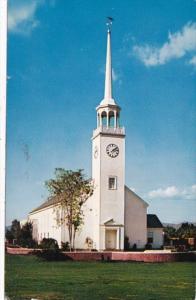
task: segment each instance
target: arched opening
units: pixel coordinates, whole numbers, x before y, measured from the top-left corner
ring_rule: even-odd
[[[114,120],[114,113],[115,112],[111,111],[109,113],[109,127],[114,127],[114,123],[115,125]]]
[[[102,126],[107,126],[107,115],[105,111],[103,111],[101,115],[102,122]]]

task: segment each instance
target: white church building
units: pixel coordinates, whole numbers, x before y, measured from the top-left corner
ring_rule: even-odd
[[[112,74],[111,51],[111,31],[109,27],[107,34],[107,51],[106,58],[105,89],[104,98],[96,108],[97,114],[97,128],[93,131],[92,138],[92,178],[94,181],[95,189],[93,194],[87,201],[84,206],[84,223],[77,233],[75,244],[76,248],[81,249],[93,248],[99,250],[124,250],[124,243],[125,237],[128,238],[131,248],[135,243],[138,248],[144,248],[148,241],[153,247],[158,248],[163,245],[163,234],[162,225],[156,215],[147,215],[147,210],[148,204],[140,197],[125,185],[125,128],[119,126],[120,113],[121,109],[113,98],[112,91]],[[44,238],[53,238],[57,240],[59,245],[63,242],[68,241],[68,232],[65,225],[57,226],[54,210],[55,203],[51,198],[29,213],[28,220],[33,223],[33,237],[39,242]]]

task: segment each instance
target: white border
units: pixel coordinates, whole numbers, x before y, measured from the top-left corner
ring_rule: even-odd
[[[4,253],[5,255],[5,243],[4,245],[5,237],[5,183],[6,151],[6,100],[7,68],[7,0],[0,0],[0,60],[0,299],[4,299],[5,284],[4,282],[5,258]]]

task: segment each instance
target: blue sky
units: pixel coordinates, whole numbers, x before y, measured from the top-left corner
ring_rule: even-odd
[[[195,111],[196,101],[196,0],[176,0],[168,1],[160,0],[89,1],[36,0],[9,0],[8,42],[8,87],[7,132],[7,225],[15,218],[24,219],[30,211],[46,199],[47,193],[44,183],[47,179],[52,178],[56,167],[71,169],[84,168],[86,176],[91,176],[91,141],[92,131],[96,125],[96,117],[95,108],[103,98],[106,45],[106,34],[105,17],[109,15],[115,19],[112,30],[113,90],[115,100],[122,107],[121,122],[126,128],[126,184],[149,203],[149,213],[156,213],[162,222],[196,221],[195,127],[196,123]]]

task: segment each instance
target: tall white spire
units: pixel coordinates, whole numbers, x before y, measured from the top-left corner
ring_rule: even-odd
[[[111,53],[111,33],[109,29],[108,28],[107,41],[107,46],[106,63],[105,81],[105,90],[104,99],[107,100],[112,99],[112,70]]]
[[[101,102],[101,105],[109,105],[107,104],[115,105],[115,102],[113,98],[112,97],[112,67],[111,50],[111,30],[109,26],[107,33],[107,46],[106,59],[106,63],[105,80],[105,87],[104,98]]]
[[[100,104],[96,107],[97,115],[97,129],[96,133],[101,132],[108,129],[110,134],[124,134],[124,128],[121,132],[120,121],[119,123],[120,116],[120,112],[121,108],[115,103],[115,101],[112,96],[112,69],[111,48],[111,27],[113,19],[114,18],[108,17],[107,18],[107,22],[106,24],[108,28],[107,33],[107,46],[106,57],[105,86],[104,97]]]

